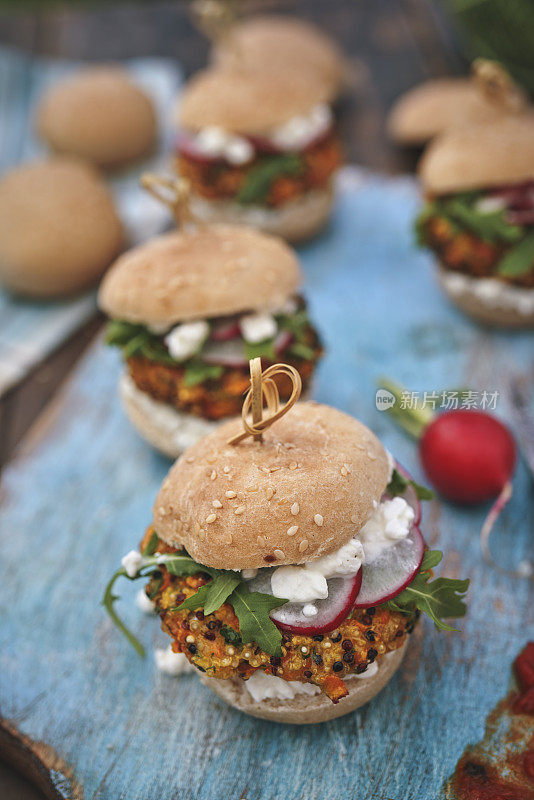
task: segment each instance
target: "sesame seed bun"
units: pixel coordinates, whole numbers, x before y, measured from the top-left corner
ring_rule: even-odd
[[[486,98],[472,79],[466,78],[441,78],[428,81],[417,86],[400,96],[394,104],[390,112],[387,123],[388,132],[392,139],[401,145],[420,146],[449,129],[468,124],[488,123],[503,116],[503,111],[496,103]]]
[[[480,124],[449,131],[433,141],[422,156],[418,171],[423,187],[427,192],[437,195],[479,189],[527,180],[534,178],[534,112],[500,117],[490,124]]]
[[[36,132],[54,151],[77,156],[103,168],[114,168],[137,160],[148,154],[155,146],[157,131],[156,117],[152,102],[146,94],[131,81],[127,71],[119,67],[105,65],[86,68],[52,86],[43,96],[38,106],[36,118]]]
[[[318,84],[323,86],[329,100],[333,100],[341,92],[345,76],[345,67],[343,54],[333,39],[327,35],[317,26],[300,18],[262,15],[249,18],[237,23],[232,29],[229,35],[216,43],[212,51],[212,61],[216,66],[224,68],[237,68],[267,72],[280,71],[286,73],[305,73]]]
[[[21,294],[38,297],[51,297],[73,293],[95,283],[124,245],[124,233],[112,197],[107,187],[93,168],[81,162],[59,157],[45,161],[26,164],[7,172],[0,181],[0,280],[9,288]]]
[[[191,197],[191,208],[196,217],[206,222],[222,222],[245,225],[279,236],[290,242],[294,243],[311,238],[322,230],[330,217],[334,200],[333,183],[328,188],[313,190],[277,208],[271,208],[260,206],[243,206],[231,201],[221,200],[210,200],[197,196]]]
[[[282,723],[301,724],[315,724],[343,716],[368,702],[385,687],[401,664],[407,645],[406,641],[399,649],[377,658],[378,672],[367,678],[364,673],[362,677],[350,676],[344,680],[350,693],[335,705],[325,694],[309,695],[298,695],[291,699],[266,699],[256,702],[247,690],[245,681],[238,678],[224,680],[216,679],[200,673],[200,680],[227,703],[242,712],[260,718]]]
[[[387,486],[389,472],[387,455],[377,438],[362,423],[334,408],[310,402],[299,402],[283,417],[266,430],[262,443],[248,438],[237,445],[229,445],[227,440],[242,430],[242,420],[229,421],[188,449],[171,469],[158,494],[154,508],[154,524],[159,536],[173,547],[185,547],[194,559],[208,566],[225,569],[258,568],[273,565],[305,563],[336,550],[350,540],[368,519]],[[222,505],[216,508],[212,501],[219,501]]]
[[[177,114],[178,124],[187,129],[193,131],[210,126],[218,126],[230,132],[245,134],[258,134],[265,133],[293,117],[307,113],[315,106],[328,101],[328,93],[324,86],[314,80],[313,76],[306,73],[294,73],[256,71],[235,69],[215,69],[211,68],[196,73],[185,86],[180,97]]]
[[[280,308],[296,291],[303,279],[295,252],[280,239],[243,227],[227,225],[213,225],[174,231],[154,238],[122,255],[107,273],[99,291],[99,305],[109,316],[136,323],[159,325],[199,318],[208,318],[255,310]]]
[[[444,291],[453,303],[465,313],[483,324],[500,327],[519,328],[534,328],[534,289],[522,287],[513,287],[497,279],[486,279],[468,276],[452,271],[445,267],[440,267],[438,274],[439,283]]]

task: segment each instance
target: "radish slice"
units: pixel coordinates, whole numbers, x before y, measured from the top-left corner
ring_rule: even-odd
[[[362,569],[355,575],[344,578],[332,578],[327,581],[329,598],[313,601],[318,613],[313,617],[307,617],[302,612],[303,605],[299,603],[288,603],[272,611],[270,616],[277,627],[281,630],[304,635],[312,635],[329,632],[336,629],[341,622],[347,618],[359,593],[362,580]],[[261,569],[256,578],[248,582],[248,590],[272,594],[271,583],[271,576],[274,569]]]
[[[254,148],[257,153],[272,154],[284,152],[279,148],[270,140],[268,138],[256,135],[251,135],[247,137],[248,141],[252,144]]]
[[[212,329],[210,338],[214,341],[226,341],[241,337],[238,321],[235,317],[230,319],[222,320],[214,325]]]
[[[425,543],[419,528],[414,525],[406,538],[383,550],[374,560],[366,562],[362,568],[362,582],[360,591],[354,604],[354,608],[364,608],[377,605],[385,602],[400,594],[413,579],[417,573],[422,563],[425,547]]]
[[[277,336],[274,342],[274,350],[277,356],[280,356],[282,352],[286,349],[293,340],[293,336],[291,332],[287,331],[281,331]]]
[[[510,224],[523,226],[534,225],[534,208],[527,209],[510,209],[507,213],[507,220]]]
[[[210,341],[203,349],[201,356],[204,361],[210,364],[219,365],[234,368],[248,367],[248,362],[244,355],[244,351],[243,340],[240,338],[223,341]]]
[[[404,492],[401,496],[414,511],[415,516],[412,524],[418,526],[421,521],[421,505],[415,489],[409,484]],[[412,477],[408,471],[397,461],[395,461],[395,468],[400,475],[408,481],[412,481]]]
[[[223,161],[220,156],[209,156],[195,146],[194,139],[182,134],[177,140],[175,146],[176,151],[181,155],[190,160],[198,163],[207,164]]]

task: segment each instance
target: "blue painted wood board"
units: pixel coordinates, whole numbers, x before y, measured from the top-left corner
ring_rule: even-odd
[[[136,243],[163,230],[169,222],[170,213],[139,186],[139,178],[143,171],[165,171],[175,134],[171,111],[182,79],[180,67],[170,59],[140,58],[125,63],[132,77],[151,97],[157,112],[159,128],[159,141],[155,152],[141,163],[109,176],[111,186],[129,243]],[[14,296],[0,287],[0,395],[7,391],[96,313],[96,291],[84,292],[82,296],[50,302],[34,301]],[[18,164],[44,157],[46,149],[34,134],[34,118],[36,105],[43,92],[57,81],[71,75],[81,64],[70,60],[36,57],[8,47],[0,47],[0,175]]]
[[[415,631],[404,665],[386,688],[371,704],[339,720],[308,727],[283,726],[246,717],[226,706],[192,675],[177,679],[157,673],[151,655],[142,661],[112,626],[99,604],[105,583],[125,552],[136,545],[150,520],[152,500],[170,464],[138,439],[120,410],[115,390],[120,357],[97,342],[3,479],[1,527],[4,576],[0,586],[1,631],[0,710],[26,736],[46,742],[70,765],[87,798],[158,800],[162,798],[246,798],[250,800],[337,800],[341,797],[428,800],[444,796],[442,787],[467,743],[481,739],[487,713],[507,691],[510,662],[532,632],[532,584],[500,575],[481,562],[478,533],[487,508],[466,510],[435,501],[426,510],[423,528],[430,543],[446,551],[442,573],[470,577],[469,612],[458,634],[439,634],[426,619]],[[464,386],[505,390],[510,372],[531,371],[534,355],[532,334],[487,332],[477,327],[451,307],[437,289],[429,257],[414,248],[409,224],[418,204],[417,190],[410,179],[389,179],[345,169],[334,221],[322,237],[301,249],[312,312],[324,336],[327,352],[319,371],[315,398],[338,406],[362,419],[418,478],[422,478],[414,447],[374,405],[376,377],[384,373],[418,391]],[[534,509],[531,480],[521,462],[514,481],[515,494],[500,522],[492,543],[502,564],[511,565],[528,556]],[[139,585],[123,582],[120,610],[150,650],[168,643],[156,619],[141,615],[132,602]],[[509,406],[503,397],[497,412],[508,419]]]

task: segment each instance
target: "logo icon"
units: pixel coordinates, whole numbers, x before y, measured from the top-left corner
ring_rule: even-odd
[[[389,409],[395,405],[395,396],[389,391],[385,389],[377,389],[375,397],[375,402],[377,410],[381,411],[385,411]]]

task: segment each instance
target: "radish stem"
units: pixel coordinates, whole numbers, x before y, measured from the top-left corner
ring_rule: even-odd
[[[512,496],[512,484],[508,480],[504,485],[499,495],[493,504],[483,524],[480,535],[480,540],[483,556],[486,562],[500,572],[506,575],[534,580],[534,576],[532,566],[529,562],[525,562],[522,567],[515,570],[509,570],[502,567],[493,559],[489,545],[490,534],[500,514]]]
[[[405,396],[410,394],[404,387],[386,378],[379,379],[379,387],[385,389],[395,397],[395,404],[385,411],[396,420],[399,425],[411,436],[417,440],[421,437],[423,430],[431,423],[435,416],[434,412],[429,408],[411,408],[406,406],[403,402]]]

